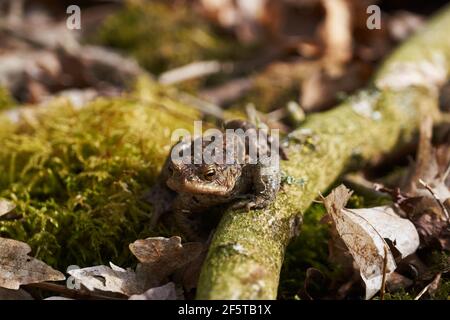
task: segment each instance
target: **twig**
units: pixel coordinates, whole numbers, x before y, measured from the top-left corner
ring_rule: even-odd
[[[65,297],[74,299],[97,300],[123,300],[127,297],[122,298],[106,295],[104,295],[88,291],[83,291],[67,288],[66,286],[47,282],[43,282],[39,283],[28,284],[23,287],[35,288],[58,293]]]
[[[442,182],[443,181],[445,182],[448,177],[450,173],[450,162],[442,178]]]
[[[220,107],[213,103],[211,103],[202,99],[189,94],[184,92],[177,92],[177,97],[180,101],[190,105],[204,114],[212,116],[220,120],[224,120],[223,110]]]
[[[380,300],[384,300],[385,289],[386,281],[387,263],[388,258],[387,260],[388,253],[387,246],[385,243],[384,247],[384,251],[383,270],[383,274],[381,286],[380,291]]]
[[[361,194],[370,197],[372,197],[377,199],[386,197],[385,193],[380,191],[377,188],[378,185],[368,180],[361,174],[351,173],[344,176],[343,179],[344,184],[349,187],[353,190],[355,190]]]
[[[200,91],[199,95],[203,98],[216,104],[221,106],[237,100],[240,98],[253,88],[254,84],[254,80],[251,78],[237,78],[216,87]]]
[[[176,84],[181,82],[211,75],[216,73],[223,72],[230,72],[234,69],[233,67],[233,63],[222,63],[218,61],[197,61],[199,62],[194,62],[181,67],[170,70],[161,74],[158,80],[160,83],[168,85],[172,84]]]
[[[419,300],[429,289],[441,276],[441,275],[439,272],[430,283],[422,289],[420,293],[413,299],[415,300]]]
[[[428,184],[421,179],[419,179],[419,183],[428,190],[441,208],[448,222],[450,219],[449,214],[447,209],[438,196]]]
[[[17,25],[21,20],[23,16],[24,6],[24,0],[16,0],[14,1],[10,1],[9,8],[8,16],[7,18],[10,24]]]
[[[305,185],[285,184],[274,202],[265,209],[245,212],[230,209],[225,212],[217,228],[200,275],[197,291],[197,299],[276,299],[280,273],[286,248],[296,229],[295,218],[307,209],[320,191],[326,189],[347,170],[352,159],[357,156],[360,165],[377,161],[414,141],[419,124],[427,114],[438,115],[437,97],[432,93],[439,89],[440,82],[432,82],[432,90],[426,91],[406,82],[400,90],[378,85],[380,81],[391,78],[400,72],[398,66],[406,62],[416,67],[430,59],[430,52],[435,51],[442,56],[446,63],[450,63],[450,39],[447,34],[450,27],[450,6],[441,10],[440,14],[417,35],[409,40],[390,57],[379,69],[372,82],[374,87],[367,89],[367,98],[361,97],[361,102],[376,106],[381,116],[379,120],[357,114],[354,109],[354,103],[351,99],[344,102],[339,106],[326,112],[310,116],[292,135],[304,136],[305,129],[309,134],[314,148],[307,148],[301,143],[291,143],[288,148],[289,160],[281,163],[283,171],[292,176],[308,179]],[[395,86],[390,81],[387,86]],[[397,108],[405,104],[405,108]]]

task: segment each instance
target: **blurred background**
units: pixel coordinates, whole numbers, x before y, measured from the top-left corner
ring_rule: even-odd
[[[27,104],[41,103],[56,95],[69,95],[80,100],[99,96],[112,96],[120,94],[138,74],[146,72],[162,83],[177,86],[221,107],[240,109],[250,102],[263,113],[275,112],[268,118],[272,121],[282,120],[288,102],[297,102],[306,113],[330,108],[347,94],[367,83],[378,63],[399,43],[403,41],[422,26],[425,19],[449,1],[390,0],[386,1],[352,0],[181,0],[150,1],[140,0],[116,1],[1,0],[0,8],[0,90],[7,91],[12,101]],[[80,29],[68,29],[73,12],[67,13],[67,8],[75,3],[81,9]],[[369,5],[376,5],[381,9],[379,17],[375,11],[368,11]],[[380,29],[368,29],[367,23],[375,23]],[[0,105],[6,106],[8,99],[4,97]]]

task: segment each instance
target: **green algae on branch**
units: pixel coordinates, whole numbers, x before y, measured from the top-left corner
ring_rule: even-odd
[[[423,81],[413,82],[405,81],[400,88],[393,86],[390,81],[360,94],[332,110],[309,117],[297,132],[307,129],[315,138],[314,150],[307,150],[297,143],[291,143],[288,147],[289,161],[282,162],[282,168],[289,176],[307,178],[308,183],[303,186],[293,185],[284,185],[275,202],[267,209],[247,212],[239,211],[227,211],[217,228],[201,273],[197,293],[197,299],[276,299],[280,271],[286,247],[296,228],[296,217],[306,210],[319,192],[324,190],[355,162],[355,157],[360,166],[389,154],[410,143],[414,138],[419,125],[425,114],[436,115],[438,111],[437,94],[439,82],[432,56],[437,55],[445,62],[439,66],[445,66],[442,74],[448,79],[450,60],[450,39],[447,35],[450,24],[450,5],[420,33],[411,39],[387,60],[374,80],[375,86],[380,79],[389,79],[394,72],[400,72],[403,68],[397,66],[404,61],[416,65],[409,74],[422,79],[431,73],[433,86],[423,85]],[[231,252],[225,249],[232,245],[238,245],[241,250]]]
[[[149,224],[152,208],[141,196],[152,185],[170,148],[170,136],[173,130],[179,128],[192,129],[193,120],[200,117],[196,111],[163,95],[158,87],[152,86],[150,81],[140,81],[136,92],[128,96],[109,99],[98,99],[79,109],[73,108],[65,99],[56,100],[44,107],[24,110],[19,120],[15,122],[9,121],[5,114],[1,114],[0,137],[3,146],[0,155],[0,196],[14,202],[17,206],[16,212],[22,216],[18,220],[0,220],[0,235],[26,242],[33,248],[35,256],[61,270],[72,264],[86,266],[113,261],[118,264],[130,264],[128,244],[140,237],[150,236]],[[158,98],[149,99],[155,95],[160,96],[159,103],[152,102]]]

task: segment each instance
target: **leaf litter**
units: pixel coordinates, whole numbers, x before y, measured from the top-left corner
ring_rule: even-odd
[[[47,281],[57,281],[64,280],[65,276],[60,272],[52,268],[43,262],[28,255],[32,251],[28,244],[18,241],[4,238],[0,238],[0,287],[8,289],[18,290],[22,285]]]
[[[399,253],[401,258],[405,257],[415,252],[419,245],[419,237],[414,226],[409,220],[401,218],[394,212],[392,208],[386,206],[364,209],[346,209],[345,206],[352,193],[352,192],[342,185],[332,191],[324,200],[324,204],[334,223],[334,225],[339,235],[344,242],[359,268],[361,276],[366,286],[366,291],[365,298],[369,299],[375,295],[381,288],[385,276],[391,274],[396,268],[395,257],[386,239],[388,239]]]
[[[129,245],[131,251],[140,262],[137,266],[135,270],[122,268],[117,266],[112,263],[108,267],[103,265],[71,270],[67,272],[77,280],[82,286],[91,291],[97,290],[118,293],[129,297],[133,300],[150,300],[164,297],[168,299],[182,296],[172,289],[173,283],[169,282],[169,276],[173,274],[181,268],[186,266],[197,259],[204,249],[204,245],[196,242],[181,244],[181,237],[175,236],[170,238],[157,237],[138,240]]]

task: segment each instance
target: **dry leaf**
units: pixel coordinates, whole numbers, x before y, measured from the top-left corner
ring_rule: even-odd
[[[143,292],[145,289],[142,284],[138,282],[135,272],[121,268],[110,263],[110,267],[102,265],[79,269],[74,269],[67,272],[76,279],[81,284],[89,290],[99,290],[120,293],[129,296]]]
[[[136,271],[121,268],[111,263],[109,267],[103,265],[67,271],[67,272],[89,290],[98,290],[119,293],[127,296],[140,295],[146,295],[144,292],[150,288],[154,288],[155,290],[148,293],[149,296],[155,295],[157,291],[155,287],[160,285],[163,281],[177,269],[182,267],[197,258],[204,246],[199,243],[187,243],[182,246],[180,237],[164,238],[158,237],[156,238],[148,238],[144,240],[138,240],[130,245],[130,249],[141,263],[137,266]]]
[[[397,215],[391,207],[385,206],[360,209],[345,209],[359,216],[372,226],[383,239],[389,239],[393,244],[396,250],[398,250],[402,259],[416,251],[419,244],[419,237],[413,224],[409,220],[401,218]]]
[[[130,249],[141,263],[137,266],[136,271],[138,278],[143,282],[147,288],[157,286],[168,276],[178,269],[186,265],[196,259],[201,253],[203,249],[203,245],[197,242],[181,244],[181,237],[175,236],[170,238],[156,237],[136,241],[130,245]]]
[[[10,201],[4,199],[0,199],[0,217],[11,212],[11,211],[15,209],[16,205]]]
[[[433,122],[431,117],[427,117],[421,122],[419,146],[416,157],[416,161],[410,169],[409,175],[404,183],[402,183],[401,189],[392,190],[384,187],[378,187],[381,191],[386,192],[392,196],[396,204],[413,223],[416,227],[420,236],[422,245],[446,249],[450,248],[450,231],[449,216],[450,208],[448,205],[450,197],[450,185],[448,179],[450,163],[450,146],[445,144],[435,149],[432,144],[432,140]]]
[[[450,248],[450,233],[449,224],[445,216],[442,215],[442,211],[436,199],[430,198],[427,196],[416,196],[402,192],[398,189],[391,189],[378,186],[378,190],[388,193],[393,198],[395,205],[403,211],[405,216],[409,218],[415,226],[420,237],[421,246],[433,247],[437,247],[440,249],[446,249]]]
[[[128,299],[131,300],[177,300],[177,294],[174,282],[170,282],[165,285],[147,290],[147,291],[142,294],[137,295],[133,295]]]
[[[23,284],[37,283],[47,281],[59,281],[65,279],[64,275],[60,272],[52,268],[43,262],[27,255],[32,251],[28,244],[18,241],[4,238],[0,238],[0,287],[17,290]]]
[[[414,226],[409,220],[401,218],[395,214],[391,208],[387,207],[379,207],[367,209],[345,209],[344,207],[351,195],[351,191],[342,185],[332,191],[331,194],[324,199],[324,203],[335,224],[337,231],[349,250],[360,269],[360,274],[366,285],[366,299],[370,298],[380,289],[383,276],[384,268],[387,274],[393,272],[396,267],[394,256],[389,247],[385,239],[389,239],[395,248],[400,254],[402,258],[416,251],[419,244],[419,238],[416,230]]]

